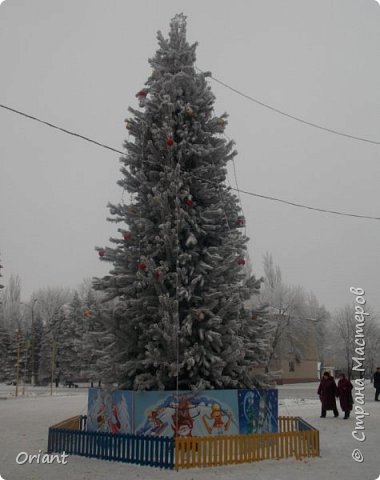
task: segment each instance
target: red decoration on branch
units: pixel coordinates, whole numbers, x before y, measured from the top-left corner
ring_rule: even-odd
[[[147,268],[145,263],[141,262],[138,264],[138,266],[139,270],[143,271]]]
[[[104,257],[106,252],[105,253],[105,249],[102,248],[98,250],[98,253],[99,257]]]
[[[145,89],[143,89],[139,91],[136,95],[136,97],[146,97],[148,93]]]
[[[155,270],[154,273],[154,277],[158,280],[160,278],[161,274],[160,270]]]
[[[236,224],[239,226],[245,226],[245,217],[243,216],[239,216],[237,219]]]
[[[174,145],[174,141],[172,137],[170,136],[168,136],[166,140],[166,144],[169,146],[173,146]]]
[[[239,265],[244,266],[246,262],[244,258],[240,258],[238,262]]]
[[[193,205],[193,200],[191,198],[187,198],[186,200],[185,198],[185,203],[187,206],[192,207]]]
[[[123,233],[123,236],[124,240],[128,241],[129,240],[131,239],[131,233],[128,231],[127,231]]]

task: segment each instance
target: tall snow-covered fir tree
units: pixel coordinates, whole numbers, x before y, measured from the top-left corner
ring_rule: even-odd
[[[2,275],[1,271],[3,267],[0,262],[0,281],[1,283],[1,279]],[[1,289],[2,289],[5,287],[0,283],[0,295],[1,293]],[[2,304],[1,300],[1,296],[0,299],[0,305]],[[1,263],[1,259],[0,257],[0,261]]]
[[[117,183],[132,195],[132,204],[110,204],[111,221],[120,224],[118,237],[110,239],[114,246],[97,249],[101,260],[110,262],[114,265],[108,276],[94,280],[95,288],[104,292],[106,300],[115,300],[103,319],[111,336],[102,358],[103,366],[108,363],[107,380],[116,381],[124,388],[144,390],[159,389],[187,389],[253,387],[258,382],[251,369],[265,358],[266,352],[265,323],[252,319],[252,312],[244,308],[244,302],[260,289],[260,281],[252,277],[247,279],[244,270],[247,239],[242,230],[245,221],[236,197],[225,184],[228,163],[236,154],[232,142],[225,140],[223,133],[227,120],[227,114],[217,116],[214,112],[214,96],[206,80],[208,73],[197,73],[195,66],[196,43],[190,46],[186,39],[186,18],[181,14],[172,18],[168,39],[158,32],[159,49],[150,61],[152,72],[144,87],[137,95],[141,109],[128,108],[132,116],[126,122],[130,137],[125,143],[126,156],[121,159],[123,177]]]

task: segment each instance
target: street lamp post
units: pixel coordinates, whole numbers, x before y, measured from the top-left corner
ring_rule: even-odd
[[[31,385],[34,386],[35,384],[35,373],[34,368],[35,370],[34,357],[34,307],[38,299],[34,299],[33,302],[31,309],[32,311],[32,317],[31,330],[32,328],[31,335],[31,359],[32,363],[31,374]]]
[[[20,331],[17,327],[16,332],[16,379],[16,386],[15,395],[17,398],[18,394],[19,378],[20,356]]]
[[[51,384],[50,395],[54,394],[53,393],[53,385],[55,373],[56,359],[56,343],[54,337],[52,339],[52,352],[51,371]]]

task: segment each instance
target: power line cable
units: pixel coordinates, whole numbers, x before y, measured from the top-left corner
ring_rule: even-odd
[[[292,206],[304,208],[322,212],[341,215],[348,216],[352,216],[360,218],[364,218],[378,220],[380,219],[380,217],[374,217],[358,215],[329,210],[317,208],[291,202],[273,197],[271,197],[241,190],[238,183],[236,168],[235,161],[232,157],[234,177],[235,179],[236,189],[230,187],[230,189],[238,191],[238,194],[242,212],[244,213],[240,193],[244,193],[248,195],[260,197],[266,199],[280,202],[288,204]],[[227,140],[231,141],[230,137],[224,132],[224,136],[228,139]]]
[[[120,154],[125,155],[125,152],[120,151],[116,149],[77,133],[58,126],[46,121],[40,119],[34,116],[25,113],[15,109],[2,104],[0,104],[0,107],[18,114],[48,126],[55,129],[59,130],[65,133],[79,138],[102,147]]]
[[[283,111],[266,103],[251,96],[242,92],[226,83],[220,80],[214,76],[210,74],[209,77],[215,82],[221,85],[235,93],[261,106],[281,115],[296,121],[315,128],[337,135],[360,141],[378,145],[380,145],[380,141],[378,141],[362,137],[349,134],[327,127],[314,123]],[[197,67],[195,68],[202,73],[206,73]]]
[[[238,191],[238,197],[240,205],[240,208],[243,215],[245,218],[245,215],[241,198],[239,185],[238,182],[236,167],[235,161],[235,157],[233,155],[232,160],[233,170],[235,183],[237,191]],[[224,131],[223,134],[228,141],[231,142],[233,141],[231,139]],[[246,236],[246,225],[244,221],[244,233]],[[230,183],[229,184],[231,187]]]
[[[343,216],[373,220],[380,220],[380,217],[355,214],[326,209],[319,208],[306,205],[285,200],[279,198],[243,190],[239,188],[227,187],[231,190],[248,195],[273,201],[300,208],[307,209],[324,213],[328,213]],[[0,107],[18,114],[68,134],[74,136],[101,147],[107,149],[125,156],[125,152],[123,152],[107,145],[72,131],[63,128],[42,120],[36,117],[6,106],[1,104]],[[218,183],[193,174],[188,174],[191,176],[215,186]],[[146,164],[151,162],[145,160]]]
[[[236,188],[238,192],[238,198],[240,206],[240,209],[243,216],[244,226],[244,236],[247,237],[247,230],[246,219],[242,201],[240,193],[240,190],[238,182],[236,167],[235,161],[235,157],[233,156],[232,155],[232,160],[233,170]],[[250,262],[251,261],[248,248],[247,250],[246,248],[246,257],[248,262]],[[223,133],[223,134],[228,141],[232,142],[231,138],[224,132]],[[230,187],[231,187],[228,177],[227,176],[227,180]]]
[[[247,195],[253,196],[282,203],[296,207],[307,209],[320,212],[333,214],[343,216],[375,220],[380,220],[380,217],[371,216],[365,215],[354,214],[350,213],[331,210],[308,206],[306,205],[288,201],[274,197],[259,194],[252,192],[246,191],[241,189],[231,188],[231,189]],[[200,177],[196,177],[204,181],[208,181]],[[208,182],[211,183],[216,183],[214,182]]]

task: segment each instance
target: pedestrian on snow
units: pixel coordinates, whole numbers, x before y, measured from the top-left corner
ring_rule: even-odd
[[[375,401],[380,401],[379,399],[380,389],[380,367],[377,367],[377,370],[374,375],[373,380],[374,388],[376,389],[375,396]]]
[[[339,399],[341,408],[345,414],[343,419],[348,419],[350,415],[350,411],[352,410],[353,406],[353,401],[352,392],[353,386],[349,379],[345,376],[344,372],[339,375],[339,379],[337,387],[337,391],[336,395]]]
[[[339,415],[336,404],[336,399],[337,387],[334,379],[329,372],[324,372],[323,376],[318,389],[318,393],[321,403],[321,418],[326,418],[326,410],[333,410],[334,417],[338,417]]]

